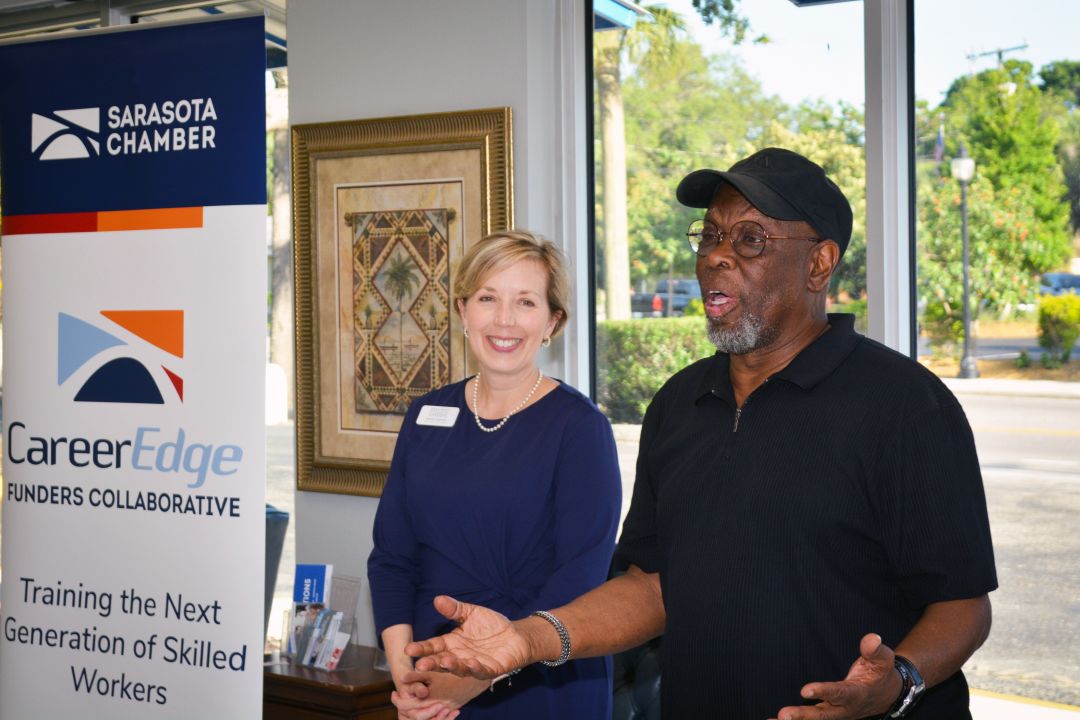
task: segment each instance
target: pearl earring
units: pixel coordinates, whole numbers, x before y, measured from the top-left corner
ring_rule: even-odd
[[[551,346],[551,337],[549,336],[543,339],[542,343],[542,347],[546,348]]]
[[[469,337],[467,327],[464,327],[463,330],[463,334],[466,339]]]

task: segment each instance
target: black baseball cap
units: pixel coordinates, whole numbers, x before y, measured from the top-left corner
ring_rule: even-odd
[[[849,242],[852,228],[852,209],[844,194],[819,165],[796,153],[785,149],[769,147],[735,163],[727,172],[709,169],[695,170],[682,179],[676,191],[678,202],[692,208],[707,208],[720,185],[726,181],[736,188],[746,199],[765,215],[779,220],[806,221],[823,238],[835,241],[843,254]]]

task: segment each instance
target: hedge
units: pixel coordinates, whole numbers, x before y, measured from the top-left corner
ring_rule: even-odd
[[[646,409],[654,394],[674,373],[695,361],[715,354],[715,348],[709,340],[704,319],[700,317],[683,317],[599,322],[597,336],[598,403],[613,423],[640,423]]]
[[[1058,296],[1044,296],[1039,300],[1038,319],[1039,345],[1044,348],[1044,359],[1048,356],[1050,365],[1068,362],[1073,347],[1080,333],[1080,296],[1071,293]]]

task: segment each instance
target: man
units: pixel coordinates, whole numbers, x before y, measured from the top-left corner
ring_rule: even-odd
[[[913,361],[853,332],[853,317],[824,313],[829,280],[850,239],[852,217],[849,202],[821,168],[796,153],[768,147],[726,171],[700,170],[685,177],[676,191],[681,203],[708,211],[689,228],[710,334],[719,352],[678,372],[656,395],[644,419],[633,499],[615,557],[627,572],[550,614],[510,622],[495,613],[441,596],[435,606],[462,625],[453,633],[407,647],[419,670],[437,669],[492,679],[529,663],[612,653],[662,634],[662,714],[669,719],[700,717],[796,720],[876,717],[969,718],[967,685],[959,668],[987,637],[996,578],[983,488],[971,431],[956,400],[938,380]]]

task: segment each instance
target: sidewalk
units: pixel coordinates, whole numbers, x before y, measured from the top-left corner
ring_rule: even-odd
[[[1045,702],[1014,696],[972,689],[970,706],[973,720],[1080,720],[1080,707]]]
[[[983,378],[968,379],[952,378],[941,378],[945,385],[955,394],[1036,397],[1058,399],[1080,399],[1080,382],[1067,382],[1043,380],[1026,380]]]

